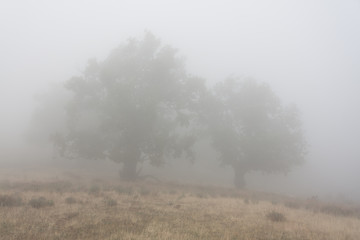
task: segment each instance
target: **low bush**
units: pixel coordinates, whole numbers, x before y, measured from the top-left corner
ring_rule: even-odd
[[[10,207],[21,206],[22,204],[22,198],[20,196],[14,195],[0,195],[0,207]]]
[[[39,209],[40,208],[54,206],[54,204],[53,200],[48,200],[44,197],[40,197],[38,198],[34,198],[30,200],[28,204],[32,207],[35,208]]]
[[[151,191],[149,189],[142,187],[141,187],[139,191],[140,195],[145,196],[150,195]]]
[[[352,216],[353,214],[353,213],[352,209],[346,207],[334,205],[325,205],[320,208],[320,211],[323,213],[329,214],[337,216]]]
[[[78,201],[73,197],[67,197],[65,200],[66,203],[69,204],[74,204]]]
[[[274,211],[271,212],[266,215],[266,216],[268,219],[274,222],[282,222],[286,220],[285,216],[281,213]]]
[[[100,186],[96,185],[92,185],[89,189],[88,193],[92,195],[99,195],[99,194],[101,190]]]
[[[117,205],[117,201],[115,199],[109,198],[105,198],[104,201],[105,205],[109,207],[113,207]]]
[[[294,201],[288,201],[284,203],[285,206],[289,208],[295,209],[299,209],[301,206],[302,205],[298,202]]]

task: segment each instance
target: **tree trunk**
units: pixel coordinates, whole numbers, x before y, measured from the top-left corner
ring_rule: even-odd
[[[129,160],[124,162],[123,165],[123,166],[120,172],[120,176],[123,180],[128,181],[135,181],[137,178],[138,177],[137,172],[137,165],[138,161],[135,159],[129,159]]]
[[[245,188],[246,184],[245,177],[246,170],[243,168],[239,166],[233,166],[234,170],[234,183],[235,187],[240,189]]]

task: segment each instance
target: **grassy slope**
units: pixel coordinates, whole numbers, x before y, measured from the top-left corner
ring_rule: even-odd
[[[236,191],[232,189],[210,187],[190,186],[167,183],[144,182],[131,184],[98,180],[46,181],[19,181],[13,179],[9,181],[2,181],[0,185],[0,208],[0,239],[145,239],[270,239],[315,239],[342,239],[351,240],[360,239],[360,220],[353,210],[346,207],[330,206],[325,205],[316,200],[302,201],[269,194],[258,193],[247,191]],[[28,203],[32,199],[36,199],[41,196],[53,202],[53,206],[34,208]],[[270,219],[267,214],[274,211],[284,216],[285,220],[277,222]],[[19,206],[4,206],[20,199]]]

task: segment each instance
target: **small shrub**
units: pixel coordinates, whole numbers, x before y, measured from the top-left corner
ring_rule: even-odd
[[[115,199],[109,198],[108,198],[104,199],[104,201],[105,205],[109,207],[113,207],[117,205],[117,201]]]
[[[101,189],[100,188],[98,185],[92,185],[89,190],[89,194],[94,195],[98,195],[99,194]]]
[[[72,183],[64,181],[54,181],[56,182],[51,182],[47,184],[43,184],[45,189],[49,189],[49,191],[53,191],[61,193],[61,192],[70,191],[72,188]]]
[[[323,214],[324,213],[336,216],[351,216],[353,215],[353,211],[350,209],[345,207],[334,205],[324,205],[326,206],[322,206],[320,210]]]
[[[67,197],[65,200],[66,203],[69,204],[74,204],[78,201],[73,197]]]
[[[299,209],[301,206],[302,205],[298,202],[294,201],[288,201],[284,203],[285,206],[289,208],[295,209]]]
[[[48,200],[44,197],[40,197],[38,198],[34,198],[29,201],[29,204],[31,207],[39,209],[40,208],[54,206],[54,204],[53,200]]]
[[[286,220],[285,216],[281,213],[274,211],[271,212],[266,215],[266,216],[268,219],[274,222],[282,222]]]
[[[139,195],[145,196],[149,195],[151,192],[149,189],[145,188],[141,188],[139,192],[141,194]]]
[[[3,235],[14,234],[12,233],[16,232],[16,226],[15,224],[8,221],[1,221],[0,224],[0,233]]]
[[[245,198],[244,201],[245,204],[249,204],[250,203],[248,198]]]
[[[69,220],[74,218],[78,216],[79,216],[79,212],[69,212],[71,213],[66,213],[64,217],[65,217],[66,220]]]
[[[22,200],[20,196],[12,195],[0,195],[0,207],[13,207],[22,205]]]

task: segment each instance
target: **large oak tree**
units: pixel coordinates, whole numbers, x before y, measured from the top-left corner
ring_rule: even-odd
[[[99,159],[108,159],[123,164],[121,176],[125,180],[135,180],[139,176],[138,164],[147,161],[155,165],[161,165],[165,159],[180,157],[193,158],[192,147],[195,140],[195,134],[192,130],[196,119],[196,108],[201,92],[205,90],[202,80],[191,76],[186,73],[182,58],[178,57],[174,48],[162,45],[160,41],[149,32],[140,40],[132,39],[117,48],[102,62],[91,60],[82,75],[74,77],[66,82],[66,88],[74,94],[67,107],[68,123],[68,129],[65,136],[56,136],[55,140],[66,156]]]

